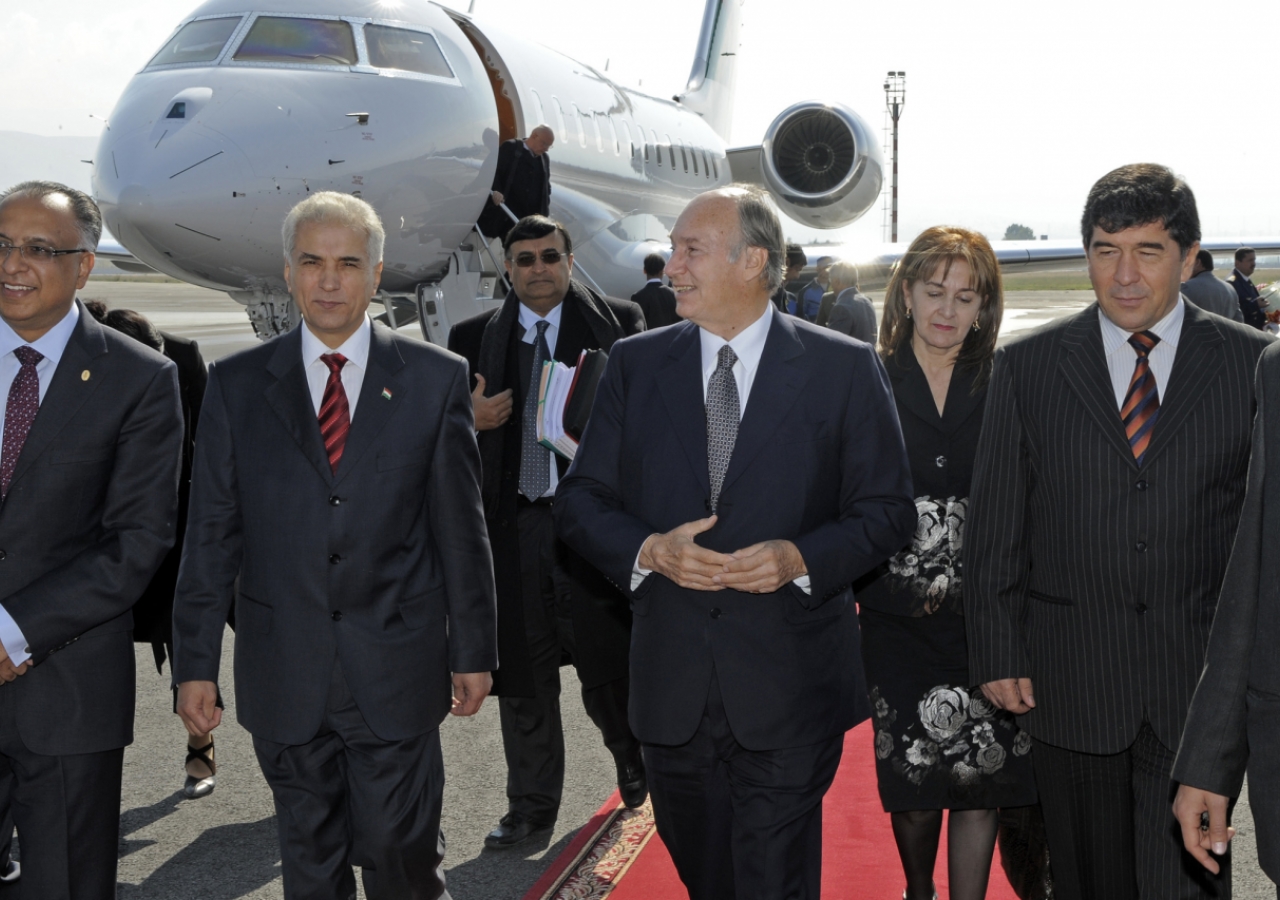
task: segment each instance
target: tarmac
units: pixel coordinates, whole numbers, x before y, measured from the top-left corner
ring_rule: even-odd
[[[226,633],[223,664],[227,707],[222,726],[215,733],[219,771],[216,790],[209,797],[191,802],[181,797],[186,733],[173,713],[168,671],[158,675],[149,648],[140,645],[137,652],[138,700],[135,740],[125,754],[118,896],[123,900],[280,900],[283,895],[272,798],[254,759],[249,735],[236,723],[233,692],[229,688],[233,635]],[[567,752],[566,785],[558,824],[547,840],[500,853],[483,849],[483,837],[506,811],[505,771],[495,702],[489,700],[474,718],[447,720],[441,729],[446,775],[443,822],[447,846],[445,863],[449,889],[454,900],[519,900],[616,787],[612,760],[584,711],[572,668],[563,669],[562,705]],[[80,294],[143,313],[161,329],[197,340],[207,362],[257,343],[242,307],[221,293],[181,284],[93,281]],[[1090,291],[1018,292],[1008,294],[1002,338],[1080,309],[1093,300]],[[1276,889],[1259,869],[1246,794],[1236,807],[1237,836],[1233,846],[1234,896],[1239,900],[1275,900]],[[0,900],[12,900],[17,892],[0,889]]]

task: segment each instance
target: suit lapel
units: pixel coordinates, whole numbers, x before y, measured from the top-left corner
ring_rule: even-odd
[[[774,315],[739,429],[722,490],[727,490],[757,456],[777,435],[784,419],[792,410],[810,374],[797,360],[804,354],[804,346],[787,316]]]
[[[81,307],[78,320],[50,382],[17,461],[11,483],[16,483],[49,446],[62,430],[104,381],[107,345],[100,325]],[[82,377],[85,372],[89,373],[89,378]]]
[[[1136,470],[1137,464],[1128,441],[1116,402],[1102,343],[1098,308],[1096,302],[1074,317],[1064,333],[1062,343],[1066,352],[1060,364],[1063,377],[1087,409],[1109,444]]]
[[[357,405],[344,451],[334,478],[335,484],[352,471],[401,403],[406,389],[397,375],[404,366],[404,361],[393,341],[391,332],[379,323],[373,323],[368,362]],[[385,397],[384,389],[391,394]]]
[[[1190,414],[1202,400],[1208,387],[1214,383],[1224,364],[1222,345],[1225,340],[1210,316],[1190,303],[1184,303],[1184,319],[1172,370],[1166,387],[1166,396],[1161,397],[1161,405],[1148,450],[1144,458],[1144,466],[1150,465],[1153,459],[1169,445]]]
[[[276,349],[266,369],[277,380],[264,391],[264,398],[279,418],[304,455],[327,483],[332,483],[333,477],[321,435],[316,411],[311,398],[301,355],[301,325],[276,340]]]
[[[710,496],[709,467],[707,453],[706,418],[701,381],[701,341],[698,327],[689,322],[675,328],[664,368],[656,375],[656,380],[678,438],[706,497]]]

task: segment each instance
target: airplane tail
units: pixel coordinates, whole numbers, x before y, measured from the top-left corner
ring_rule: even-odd
[[[700,115],[727,143],[732,125],[739,44],[740,11],[743,0],[707,0],[695,58],[686,90],[675,98],[678,102]]]

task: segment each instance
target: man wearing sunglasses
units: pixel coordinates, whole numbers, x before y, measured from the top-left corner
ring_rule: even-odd
[[[25,182],[0,195],[0,397],[4,401],[0,464],[0,770],[12,775],[12,815],[21,836],[23,892],[39,898],[115,897],[123,750],[132,740],[135,701],[132,609],[174,540],[183,426],[175,365],[144,345],[97,323],[74,297],[91,272],[103,222],[96,204],[86,194],[52,182]]]
[[[513,287],[502,307],[460,323],[450,333],[449,348],[467,358],[475,378],[473,402],[482,460],[485,513],[493,553],[498,596],[499,670],[494,674],[508,774],[509,812],[486,838],[486,846],[500,850],[549,833],[558,815],[564,776],[564,745],[559,705],[559,667],[572,660],[581,681],[584,705],[615,759],[623,801],[633,807],[642,804],[648,792],[638,744],[627,723],[628,667],[631,617],[625,600],[597,571],[556,539],[550,510],[557,486],[569,463],[536,443],[537,384],[544,361],[553,359],[573,367],[584,349],[610,350],[616,341],[646,328],[641,309],[632,302],[601,297],[572,279],[573,259],[569,234],[559,223],[542,216],[528,216],[509,230],[504,243],[506,265]]]

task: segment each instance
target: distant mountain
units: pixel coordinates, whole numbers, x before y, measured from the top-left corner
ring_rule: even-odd
[[[91,189],[92,166],[81,161],[93,158],[99,138],[82,136],[43,136],[11,131],[0,131],[0,191],[25,180],[53,180],[87,192]]]

